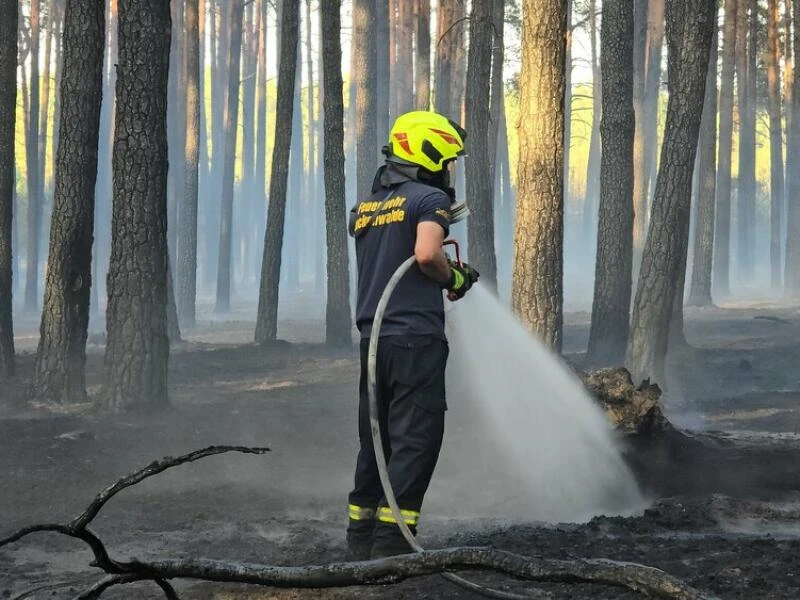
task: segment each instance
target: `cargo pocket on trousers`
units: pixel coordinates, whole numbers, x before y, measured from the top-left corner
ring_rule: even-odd
[[[399,338],[392,341],[396,382],[402,390],[402,394],[422,409],[434,413],[447,411],[445,384],[445,370],[449,350],[447,342],[434,338],[425,337],[423,338]]]

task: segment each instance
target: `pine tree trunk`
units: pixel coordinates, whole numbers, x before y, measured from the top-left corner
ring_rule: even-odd
[[[753,0],[740,0],[737,15],[737,72],[739,123],[738,176],[737,195],[737,272],[740,283],[751,283],[754,273],[754,262],[755,240],[753,234],[755,215],[755,107],[754,103],[755,77],[756,39],[749,33],[752,22],[758,22]]]
[[[377,74],[376,87],[377,129],[377,143],[379,148],[385,144],[387,135],[391,125],[390,118],[390,103],[389,98],[391,94],[390,79],[391,64],[390,59],[390,25],[389,10],[393,3],[389,0],[377,0],[375,4],[376,8],[376,35],[377,63],[376,70]]]
[[[12,311],[12,219],[14,200],[15,168],[15,131],[16,113],[18,26],[18,0],[0,0],[0,13],[6,16],[0,20],[0,378],[12,377],[15,372],[15,356]]]
[[[436,111],[456,120],[460,120],[460,97],[459,90],[464,88],[458,80],[459,72],[458,64],[463,53],[465,27],[463,20],[465,13],[465,2],[439,2],[437,18],[437,44],[434,87],[434,105]]]
[[[200,141],[200,113],[201,109],[200,82],[201,73],[199,13],[199,4],[205,0],[186,0],[185,9],[186,32],[185,69],[186,76],[185,99],[186,131],[184,152],[185,162],[184,169],[185,179],[180,209],[177,255],[177,307],[180,325],[184,328],[194,328],[196,323],[197,228],[198,218],[199,149]]]
[[[356,0],[354,11],[354,29],[353,50],[356,70],[355,75],[356,99],[357,179],[357,198],[365,198],[369,196],[374,173],[378,156],[376,126],[377,126],[375,93],[376,81],[376,59],[375,18],[374,3],[366,0]]]
[[[113,157],[114,191],[111,255],[108,280],[106,371],[106,404],[114,410],[148,410],[168,404],[167,381],[169,346],[167,334],[167,242],[166,233],[167,153],[166,110],[171,23],[168,5],[160,0],[129,0],[119,4],[119,55],[116,90],[117,108]]]
[[[568,0],[567,16],[568,20],[567,25],[566,55],[565,60],[566,67],[565,94],[565,108],[564,161],[564,182],[565,212],[569,214],[572,200],[570,176],[571,145],[572,137],[572,89],[573,55],[572,49],[573,41],[573,29],[572,14],[573,0]],[[495,8],[500,7],[501,15],[504,10],[504,0],[495,0]],[[495,92],[495,74],[493,70],[493,103]],[[497,29],[497,13],[494,22]],[[502,48],[502,36],[500,36],[500,45]],[[498,64],[493,57],[493,65]],[[494,160],[491,164],[494,168]],[[494,47],[497,48],[497,42]]]
[[[648,4],[648,41],[646,74],[644,102],[645,148],[645,184],[648,190],[652,189],[656,174],[658,150],[658,126],[659,106],[662,84],[662,58],[665,28],[665,0],[650,0]],[[647,215],[644,222],[647,230]],[[648,198],[648,212],[650,207]]]
[[[520,111],[519,128],[520,150],[518,168],[518,191],[512,300],[513,308],[524,324],[534,332],[551,348],[558,353],[561,349],[563,314],[563,149],[567,0],[524,0],[523,9]]]
[[[466,96],[466,128],[470,136],[470,154],[465,158],[466,182],[466,197],[470,199],[471,217],[468,221],[468,238],[470,261],[481,274],[481,280],[491,289],[496,290],[497,284],[494,225],[493,188],[491,174],[489,145],[497,142],[489,137],[493,26],[492,21],[493,0],[473,0],[470,21],[470,36]]]
[[[782,286],[781,259],[784,192],[783,132],[782,127],[780,66],[781,54],[779,24],[779,11],[778,0],[768,0],[767,22],[768,26],[768,46],[765,53],[767,69],[768,99],[768,109],[770,128],[770,261],[771,287],[776,290]]]
[[[431,86],[431,63],[430,52],[431,45],[430,28],[430,0],[416,0],[417,25],[416,34],[416,110],[430,110]]]
[[[234,211],[233,228],[233,238],[239,247],[239,269],[233,268],[234,282],[237,274],[244,286],[249,287],[253,271],[251,266],[254,262],[254,256],[261,248],[254,245],[254,229],[257,222],[255,211],[255,144],[256,78],[258,45],[256,4],[253,0],[245,4],[241,75],[242,146],[241,151],[241,166],[242,170],[241,181],[236,197],[238,204],[238,211]]]
[[[596,229],[597,221],[599,187],[601,142],[600,137],[600,125],[602,117],[602,92],[599,56],[597,45],[598,32],[596,0],[590,0],[588,21],[590,37],[592,77],[592,111],[589,156],[587,165],[586,184],[583,209],[583,235],[585,240],[591,244],[594,240],[597,233]]]
[[[681,274],[685,272],[685,261],[688,239],[692,181],[699,134],[712,35],[715,25],[715,0],[671,0],[667,6],[668,81],[670,87],[664,138],[652,212],[633,309],[627,360],[635,380],[650,378],[663,385],[664,366],[668,345],[671,316]]]
[[[785,292],[788,298],[793,299],[800,298],[800,67],[800,26],[800,1],[795,0],[792,7],[793,27],[793,64],[790,130],[788,135],[789,149],[787,156],[787,232],[785,256]]]
[[[732,162],[734,82],[736,45],[736,29],[738,6],[738,0],[725,0],[722,51],[723,52],[719,96],[719,143],[717,177],[716,204],[712,290],[713,297],[718,301],[730,296],[730,254]]]
[[[105,36],[104,6],[93,0],[67,0],[63,43],[64,73],[60,91],[62,116],[56,160],[55,187],[47,273],[39,342],[33,381],[33,396],[39,400],[57,403],[81,402],[85,400],[85,348],[88,332],[91,278],[91,255],[94,219],[95,189],[103,79],[103,60]]]
[[[411,111],[415,105],[414,91],[415,87],[414,76],[414,55],[413,34],[416,27],[414,23],[414,8],[415,0],[398,0],[398,8],[395,35],[397,48],[394,73],[396,77],[392,82],[391,88],[397,96],[397,115]]]
[[[231,5],[230,24],[230,40],[228,64],[228,79],[227,106],[224,119],[225,141],[222,194],[220,214],[219,247],[217,274],[217,286],[215,312],[226,313],[230,311],[231,288],[233,205],[238,119],[239,113],[240,65],[242,42],[243,0],[233,0]]]
[[[183,57],[184,36],[183,31],[183,2],[170,2],[172,27],[168,91],[168,151],[170,167],[168,171],[168,239],[170,258],[170,268],[174,271],[177,252],[178,218],[178,207],[184,194],[183,189],[185,175],[183,169],[185,158],[184,154],[186,125],[183,98],[186,85]]]
[[[783,67],[783,99],[785,126],[786,135],[793,131],[791,127],[792,115],[793,61],[792,26],[792,0],[784,0],[783,39],[784,58]],[[789,199],[788,194],[789,165],[791,158],[789,153],[791,149],[790,142],[787,138],[786,149],[786,156],[784,176],[784,201],[783,205],[784,223],[781,230],[786,233],[787,208]],[[785,253],[785,237],[783,237],[784,249]]]
[[[53,39],[57,32],[55,27],[57,18],[55,7],[55,0],[49,0],[47,13],[42,78],[39,123],[39,135],[38,139],[40,196],[43,200],[43,205],[46,197],[47,187],[46,183],[48,143],[48,127],[49,121],[51,68],[53,49]],[[59,43],[56,50],[57,54],[63,52]],[[53,155],[55,161],[55,151]],[[44,223],[48,223],[45,218]]]
[[[488,138],[490,175],[489,179],[494,188],[494,205],[497,205],[503,190],[498,190],[497,163],[498,147],[500,143],[500,127],[504,112],[504,103],[505,99],[503,75],[504,53],[504,38],[505,4],[504,0],[493,0],[492,7],[492,20],[493,34],[491,64],[491,85],[490,108],[489,134]],[[565,140],[569,139],[569,125],[565,122]],[[565,98],[565,115],[569,115],[569,102]],[[567,81],[569,83],[570,65],[567,61]],[[566,98],[570,97],[568,85],[566,91]],[[568,146],[565,146],[565,158],[568,153]],[[571,6],[572,0],[568,0]]]
[[[268,131],[267,124],[267,32],[269,12],[269,0],[260,0],[260,17],[257,71],[258,75],[257,100],[257,120],[255,177],[256,197],[257,202],[255,219],[257,248],[263,247],[264,229],[266,218],[266,148]],[[254,269],[255,278],[259,277],[261,266],[260,257],[256,255]]]
[[[633,234],[633,145],[634,129],[633,88],[633,6],[630,0],[604,0],[601,36],[602,95],[603,99],[601,129],[602,147],[599,218],[594,294],[588,352],[589,361],[598,364],[618,364],[623,360],[628,340],[631,289]]]
[[[649,0],[634,0],[634,16],[633,99],[635,115],[635,126],[633,156],[634,164],[634,188],[633,192],[634,214],[633,245],[633,264],[637,266],[640,262],[646,235],[646,226],[645,222],[648,206],[648,193],[645,172],[645,152],[644,103],[648,31],[647,20]],[[635,285],[636,279],[631,281]]]
[[[40,157],[38,149],[40,97],[39,49],[40,45],[40,0],[30,0],[30,69],[29,100],[26,112],[28,116],[28,125],[26,135],[26,166],[28,199],[27,216],[26,260],[26,274],[24,304],[25,311],[32,313],[37,310],[39,299],[39,250],[42,215],[42,204],[40,176]]]
[[[327,272],[326,344],[336,347],[349,347],[352,343],[352,322],[351,318],[347,244],[344,166],[344,131],[343,127],[344,111],[342,91],[343,85],[341,69],[340,12],[341,0],[321,0],[321,17],[323,54],[324,118],[324,157]]]
[[[295,292],[299,290],[300,280],[300,248],[302,227],[299,221],[302,214],[303,189],[305,160],[304,155],[303,119],[301,98],[302,90],[302,54],[298,44],[294,103],[292,121],[292,135],[293,143],[290,151],[289,174],[287,197],[286,230],[288,234],[285,240],[283,249],[286,258],[281,275],[291,291]]]
[[[694,256],[692,275],[688,304],[692,306],[705,307],[712,305],[712,266],[714,239],[717,162],[717,106],[718,98],[717,87],[718,35],[715,27],[710,55],[699,138],[698,156],[696,163],[698,185],[694,217],[695,223]]]
[[[263,257],[255,340],[258,343],[274,342],[277,337],[278,298],[284,230],[289,160],[292,137],[292,129],[299,30],[299,0],[283,0],[280,25],[281,32],[278,79],[278,93],[276,111],[275,146],[273,151],[269,197],[269,205]]]

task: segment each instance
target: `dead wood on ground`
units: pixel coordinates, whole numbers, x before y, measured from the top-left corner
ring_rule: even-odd
[[[524,556],[490,548],[456,547],[370,561],[296,567],[286,567],[200,559],[186,560],[122,561],[111,558],[104,544],[88,527],[106,503],[119,492],[168,469],[209,456],[231,452],[262,454],[269,452],[268,448],[233,446],[212,446],[177,457],[166,457],[122,478],[96,495],[85,511],[67,524],[39,524],[24,528],[0,540],[0,547],[6,546],[36,532],[55,532],[85,541],[95,555],[92,565],[104,571],[106,576],[77,596],[74,600],[96,600],[111,586],[149,580],[159,586],[168,600],[177,600],[178,596],[168,579],[196,579],[218,582],[242,583],[283,588],[321,588],[394,583],[411,578],[456,570],[495,571],[523,580],[540,582],[593,583],[627,588],[649,596],[685,600],[706,600],[712,598],[674,577],[656,568],[638,564],[601,559],[558,560]]]

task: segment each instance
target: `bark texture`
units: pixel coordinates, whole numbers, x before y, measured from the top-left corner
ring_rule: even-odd
[[[114,410],[145,410],[167,405],[167,372],[169,349],[167,333],[167,245],[166,230],[167,158],[166,109],[171,20],[168,3],[158,0],[131,0],[119,4],[119,56],[116,87],[117,107],[113,155],[113,209],[111,255],[108,277],[107,340],[106,357],[106,403]]]
[[[12,223],[15,177],[15,135],[17,82],[16,77],[17,58],[18,4],[17,0],[0,0],[0,12],[6,17],[0,20],[0,377],[11,377],[15,372],[15,355],[12,314]]]
[[[176,263],[177,263],[177,308],[180,326],[184,328],[191,328],[195,326],[196,308],[197,239],[200,132],[200,47],[199,2],[204,0],[187,0],[185,7],[186,42],[185,59],[186,84],[185,95],[186,132],[184,151],[184,193],[181,199]]]
[[[768,38],[765,55],[767,68],[768,108],[770,131],[770,278],[772,289],[779,289],[782,284],[781,259],[784,192],[783,127],[782,120],[780,62],[781,58],[780,31],[780,13],[778,0],[768,0],[767,15]]]
[[[352,322],[351,318],[346,222],[344,156],[344,110],[342,89],[343,85],[341,68],[340,13],[341,0],[322,0],[321,17],[323,54],[324,116],[324,161],[327,265],[326,344],[344,348],[352,345]]]
[[[221,313],[230,312],[232,256],[233,239],[232,235],[233,219],[234,173],[236,165],[237,129],[239,112],[240,68],[242,41],[243,9],[243,0],[232,0],[230,7],[230,35],[227,101],[224,119],[224,160],[220,214],[219,247],[215,312]]]
[[[365,198],[369,195],[378,157],[377,134],[377,114],[375,92],[377,79],[376,66],[375,9],[374,2],[363,0],[356,0],[354,7],[354,44],[353,49],[355,66],[356,108],[357,166],[357,198]]]
[[[430,0],[416,0],[417,23],[416,36],[416,109],[421,110],[430,110],[431,84],[431,65],[430,50],[431,46],[430,27],[431,12],[430,7]]]
[[[95,0],[67,0],[62,53],[64,62],[60,93],[62,114],[56,158],[54,205],[51,223],[48,265],[39,342],[33,382],[33,397],[50,402],[80,402],[85,400],[85,349],[88,331],[90,299],[92,251],[100,117],[103,83],[103,57],[105,37],[105,6]]]
[[[434,90],[435,94],[435,110],[440,113],[458,121],[461,113],[461,95],[459,90],[463,90],[463,84],[459,79],[459,65],[463,54],[465,25],[463,20],[465,16],[466,4],[463,0],[454,0],[439,3],[437,17],[437,35],[436,56]]]
[[[602,78],[600,66],[598,43],[599,32],[597,0],[589,0],[588,7],[588,29],[590,37],[590,49],[592,76],[592,109],[590,129],[589,152],[586,174],[586,184],[583,209],[583,236],[590,246],[596,237],[599,199],[600,162],[601,145],[600,132],[600,125],[602,117]]]
[[[34,312],[38,309],[39,295],[39,242],[42,218],[42,200],[40,158],[38,144],[39,133],[40,83],[39,58],[41,25],[40,0],[30,0],[29,10],[30,44],[29,52],[30,66],[30,78],[27,111],[27,130],[25,138],[26,154],[27,206],[26,249],[26,271],[24,305],[26,312]]]
[[[643,59],[643,68],[641,154],[636,163],[634,201],[635,205],[634,238],[634,273],[638,273],[647,234],[652,184],[653,183],[658,141],[658,114],[661,85],[661,70],[665,17],[665,0],[648,0],[646,11],[646,41]]]
[[[497,288],[497,268],[495,250],[492,170],[490,165],[489,138],[490,105],[493,31],[492,18],[493,0],[473,0],[470,27],[468,64],[466,90],[466,129],[469,134],[469,155],[465,158],[466,184],[466,196],[469,200],[471,216],[468,220],[469,261],[481,274],[482,281],[493,290]]]
[[[679,278],[685,269],[685,259],[688,240],[691,189],[702,111],[716,6],[715,0],[672,0],[667,6],[667,26],[669,97],[664,138],[651,218],[633,310],[627,360],[635,381],[648,378],[662,383],[669,336],[670,321]]]
[[[755,230],[755,193],[756,189],[755,172],[756,128],[755,83],[756,38],[752,34],[752,25],[757,23],[757,6],[753,0],[739,0],[737,19],[737,43],[736,60],[737,94],[739,118],[738,171],[737,194],[737,259],[736,264],[739,283],[749,284],[754,276]]]
[[[563,315],[563,151],[567,0],[525,0],[523,7],[521,92],[520,97],[518,186],[512,302],[514,309],[525,325],[533,331],[551,348],[557,352],[561,349]]]
[[[268,343],[277,339],[278,300],[286,207],[287,181],[291,145],[299,28],[299,0],[284,0],[281,12],[280,31],[280,45],[275,138],[276,144],[273,150],[268,212],[262,266],[255,339],[256,343]]]
[[[714,297],[718,300],[730,296],[730,239],[731,217],[731,183],[733,126],[734,76],[735,71],[736,27],[738,4],[737,0],[725,0],[722,48],[723,53],[719,97],[719,144],[718,159],[714,248],[712,289]]]
[[[787,164],[787,231],[785,257],[785,293],[789,298],[794,299],[800,298],[800,25],[800,0],[795,0],[792,4],[793,27],[793,65],[790,127],[788,136],[789,144]]]
[[[715,28],[710,54],[699,140],[698,154],[696,164],[698,183],[694,216],[695,222],[694,255],[693,266],[688,304],[692,306],[712,306],[712,267],[714,236],[717,165],[717,74],[718,44],[717,33]]]
[[[595,363],[618,364],[624,357],[628,339],[632,268],[633,232],[633,150],[634,127],[633,88],[633,4],[628,0],[605,0],[601,36],[602,97],[603,101],[601,127],[602,149],[600,183],[600,202],[594,294],[588,351],[589,360]]]

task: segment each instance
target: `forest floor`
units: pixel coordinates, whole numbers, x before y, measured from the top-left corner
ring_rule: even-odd
[[[19,321],[20,376],[0,393],[0,536],[32,522],[62,522],[81,512],[96,493],[111,482],[157,458],[216,444],[268,445],[273,451],[265,456],[229,455],[211,458],[164,473],[120,494],[105,508],[93,527],[119,557],[205,557],[284,565],[316,564],[344,560],[345,500],[356,450],[355,421],[357,362],[355,352],[331,352],[314,343],[321,333],[321,322],[298,319],[283,321],[280,335],[293,343],[267,348],[251,344],[252,323],[235,315],[231,321],[206,321],[171,353],[170,409],[151,417],[105,414],[85,405],[52,410],[24,401],[35,348],[35,321]],[[555,558],[604,557],[658,566],[721,598],[800,598],[800,472],[767,487],[748,485],[735,469],[720,474],[718,465],[694,464],[694,475],[684,478],[679,471],[651,474],[651,507],[631,517],[597,517],[585,524],[544,524],[462,516],[449,509],[457,504],[447,483],[470,478],[469,471],[447,447],[458,444],[458,405],[451,399],[444,454],[428,499],[421,539],[424,546],[488,545],[525,554]],[[691,348],[671,358],[668,389],[663,399],[667,414],[678,427],[704,432],[742,455],[756,457],[755,469],[771,470],[776,461],[800,466],[800,311],[763,302],[687,311],[686,332]],[[56,582],[70,582],[71,587],[34,593],[29,598],[69,598],[99,577],[89,566],[90,553],[71,539],[40,533],[0,552],[0,598],[13,598],[29,588]],[[277,590],[197,582],[177,582],[177,589],[185,600],[249,600],[319,598],[475,598],[435,576],[388,586],[311,591]],[[636,598],[634,594],[618,588],[554,584],[542,586],[559,598]],[[565,351],[579,364],[589,328],[586,313],[570,313],[565,322]],[[97,395],[102,383],[102,336],[91,337],[87,376],[90,394]],[[151,583],[111,589],[104,598],[162,598]],[[474,577],[513,590],[523,590],[526,584],[485,573]]]

